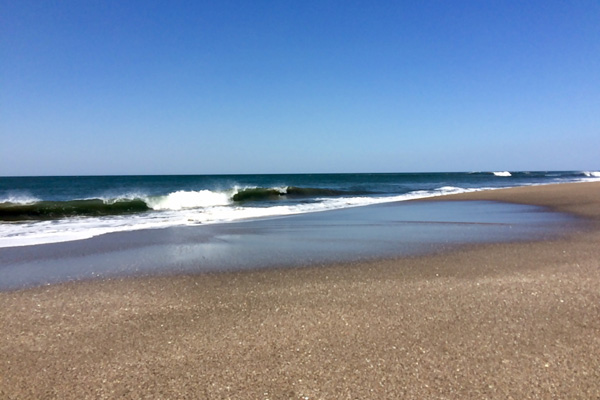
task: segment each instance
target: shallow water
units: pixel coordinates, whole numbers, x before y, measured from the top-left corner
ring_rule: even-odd
[[[500,242],[539,239],[564,231],[575,219],[567,215],[547,212],[538,207],[488,202],[402,202],[267,219],[215,225],[204,225],[115,233],[78,241],[0,249],[0,291],[74,280],[120,276],[203,272],[323,264],[334,262],[357,261],[389,257],[423,254],[468,243]]]

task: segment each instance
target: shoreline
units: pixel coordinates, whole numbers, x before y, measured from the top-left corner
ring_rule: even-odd
[[[375,261],[314,267],[145,278],[118,278],[101,281],[75,282],[0,294],[0,337],[0,397],[17,398],[299,398],[593,398],[600,396],[600,267],[600,182],[524,187],[454,195],[417,201],[485,200],[537,205],[579,216],[581,223],[564,237],[535,241],[465,245],[450,251]]]
[[[414,201],[466,201],[479,200],[528,205],[540,206],[556,212],[560,212],[575,215],[583,218],[600,221],[600,211],[597,206],[600,199],[600,182],[575,182],[573,183],[549,184],[513,187],[447,195],[422,199]],[[572,196],[573,191],[577,192],[577,196]]]
[[[564,214],[552,213],[536,207],[484,201],[439,202],[396,202],[275,218],[217,225],[181,227],[107,234],[85,240],[26,247],[9,248],[0,252],[0,291],[15,290],[69,281],[94,280],[127,276],[153,276],[248,270],[303,267],[395,258],[418,255],[426,255],[472,243],[513,242],[562,234],[564,229],[575,224],[575,218]]]

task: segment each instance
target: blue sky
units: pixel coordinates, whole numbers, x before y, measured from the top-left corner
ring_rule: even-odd
[[[596,1],[236,1],[0,1],[0,175],[172,174],[525,170],[600,170],[600,3]]]

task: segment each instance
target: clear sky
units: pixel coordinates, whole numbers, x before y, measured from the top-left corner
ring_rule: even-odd
[[[280,0],[216,1],[0,0],[0,175],[170,174],[526,170],[600,170],[600,4],[599,0],[565,1],[376,1]]]

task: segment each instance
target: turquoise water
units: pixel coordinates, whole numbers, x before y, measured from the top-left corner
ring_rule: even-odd
[[[73,177],[0,177],[0,247],[25,246],[85,239],[108,233],[203,224],[227,223],[249,219],[261,219],[289,215],[302,214],[476,190],[515,186],[593,180],[600,180],[600,173],[580,171],[523,172],[497,171],[466,173],[357,174],[242,175],[182,176],[95,176]]]

